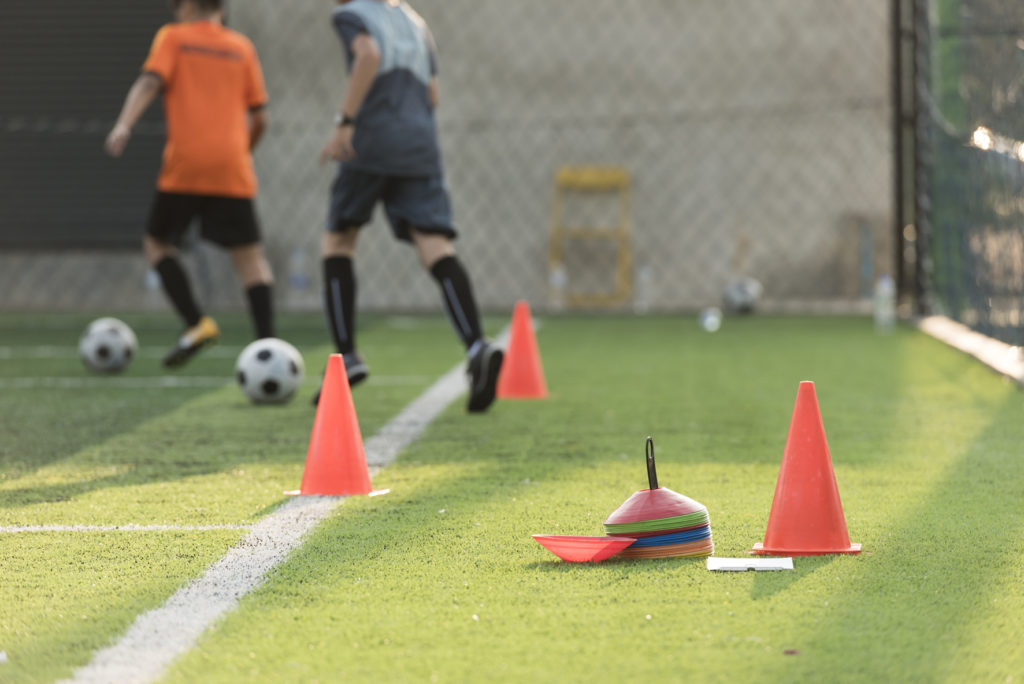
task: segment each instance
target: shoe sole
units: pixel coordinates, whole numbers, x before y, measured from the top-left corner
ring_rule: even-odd
[[[484,360],[483,385],[476,391],[471,391],[470,399],[467,408],[469,412],[485,412],[496,398],[496,391],[497,381],[504,355],[502,350],[494,348]]]
[[[165,368],[177,368],[183,365],[193,357],[197,353],[206,347],[216,343],[217,339],[215,336],[202,341],[186,349],[176,349],[164,359],[163,364]]]
[[[368,367],[364,365],[356,366],[349,370],[347,370],[347,376],[350,387],[353,387],[364,381],[369,376],[369,371]]]

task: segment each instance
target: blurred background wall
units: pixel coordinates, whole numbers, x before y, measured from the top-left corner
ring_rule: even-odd
[[[441,95],[439,127],[463,254],[483,309],[506,310],[519,298],[543,310],[565,305],[555,284],[616,309],[683,311],[719,303],[729,279],[745,274],[762,282],[766,309],[844,311],[863,309],[875,278],[895,267],[890,7],[888,0],[516,0],[421,0],[413,5],[431,26],[439,46]],[[70,59],[54,48],[68,39],[39,18],[75,11],[72,0],[5,0],[0,10],[0,74],[20,80],[0,96],[0,303],[3,309],[162,309],[166,305],[137,248],[159,162],[162,129],[159,107],[154,105],[121,161],[108,160],[101,145],[166,10],[162,1],[111,0],[96,7],[90,21],[103,26],[105,12],[122,18],[115,34],[81,33],[102,46],[103,60]],[[281,309],[317,309],[320,305],[319,244],[333,169],[318,166],[317,155],[330,133],[346,76],[341,48],[329,22],[330,0],[232,0],[228,23],[251,37],[261,55],[271,99],[271,126],[255,157],[262,190],[258,202]],[[361,238],[358,264],[360,306],[377,310],[435,310],[439,304],[435,288],[406,245],[395,243],[379,215]],[[555,273],[550,256],[556,173],[566,167],[615,167],[628,178],[628,214],[620,215],[619,191],[564,191],[562,225],[591,229],[627,224],[629,245],[599,237],[567,239]],[[243,307],[241,292],[224,254],[196,244],[186,256],[204,302],[213,309]],[[76,107],[32,95],[58,74],[66,81],[93,83]],[[34,41],[13,39],[28,25],[38,32]],[[625,285],[615,279],[621,266],[628,276]]]

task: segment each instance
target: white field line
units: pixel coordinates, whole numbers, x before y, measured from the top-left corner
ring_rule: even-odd
[[[193,525],[148,525],[126,524],[124,525],[37,525],[15,526],[0,526],[0,534],[52,532],[121,532],[204,531],[227,530],[246,530],[251,529],[253,525],[235,524]]]
[[[77,346],[37,345],[39,346],[0,346],[0,359],[36,359],[77,358],[79,354]],[[204,357],[213,358],[236,358],[240,353],[243,347],[217,344],[207,348],[202,353]],[[166,354],[166,349],[142,348],[137,351],[136,356],[140,358],[163,358]]]
[[[215,388],[234,383],[235,379],[229,376],[156,376],[142,377],[85,375],[56,377],[36,376],[5,378],[0,378],[0,389],[86,389],[109,388],[135,389],[166,388]],[[427,376],[388,376],[372,375],[367,382],[381,386],[402,386],[421,385],[430,380]],[[317,385],[321,382],[319,376],[307,376],[303,381],[304,385]]]
[[[68,345],[0,345],[0,359],[26,359],[75,358],[79,355],[77,346]],[[223,344],[219,343],[203,350],[202,355],[208,358],[236,358],[244,346]],[[387,321],[387,326],[394,329],[411,330],[423,327],[425,319],[417,316],[392,316]],[[160,349],[149,346],[142,346],[137,351],[137,358],[163,358],[166,354],[166,349]],[[39,325],[33,322],[33,327],[41,327],[45,329],[59,329],[66,326],[61,322],[53,325]],[[174,341],[168,338],[168,344]],[[0,334],[5,330],[0,327]]]
[[[979,333],[960,323],[943,316],[930,316],[918,320],[918,327],[926,333],[965,353],[973,356],[996,371],[1014,380],[1018,383],[1024,384],[1024,354],[1021,349]]]
[[[292,551],[300,546],[305,536],[341,503],[341,497],[303,496],[287,501],[271,514],[254,524],[244,539],[198,578],[172,595],[164,605],[140,615],[116,643],[96,653],[91,662],[73,673],[72,683],[148,683],[160,676],[175,658],[191,649],[209,626],[233,609],[239,600],[262,583],[266,573],[285,560]],[[464,364],[459,363],[363,444],[372,476],[392,462],[400,451],[420,436],[427,425],[465,391]]]
[[[0,378],[0,389],[85,389],[108,388],[135,389],[164,388],[214,388],[233,382],[235,378],[220,376],[154,376],[146,377],[100,376],[62,377],[30,376],[28,377]]]

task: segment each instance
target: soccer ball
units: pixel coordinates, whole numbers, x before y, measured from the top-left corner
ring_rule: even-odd
[[[121,320],[109,316],[92,321],[79,339],[79,355],[88,369],[97,373],[118,373],[124,370],[131,362],[137,350],[138,344],[136,336],[130,327]]]
[[[291,399],[302,380],[304,373],[304,364],[302,356],[294,346],[278,338],[263,338],[251,343],[242,350],[236,362],[236,378],[241,389],[254,403],[263,404],[284,403]]]
[[[752,313],[756,308],[763,292],[763,286],[759,281],[751,277],[742,277],[731,281],[726,288],[724,296],[724,302],[726,309],[732,312],[744,314]]]

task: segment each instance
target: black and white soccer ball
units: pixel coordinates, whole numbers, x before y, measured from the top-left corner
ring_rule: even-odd
[[[102,317],[91,322],[81,336],[79,342],[79,354],[86,367],[93,372],[106,374],[119,373],[129,366],[137,352],[138,344],[136,336],[132,329],[121,320],[111,317]]]
[[[236,362],[236,379],[241,389],[254,403],[263,404],[285,403],[290,400],[301,383],[304,373],[304,364],[302,356],[297,349],[286,341],[276,338],[263,338],[251,343],[242,350]]]
[[[751,277],[743,277],[731,280],[726,287],[723,299],[726,310],[733,313],[747,314],[755,312],[763,293],[763,286],[759,281]]]

